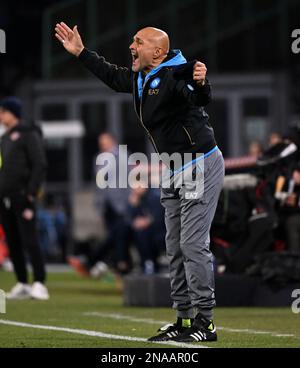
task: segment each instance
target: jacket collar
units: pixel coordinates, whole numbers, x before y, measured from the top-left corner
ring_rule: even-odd
[[[142,72],[139,72],[137,82],[139,99],[140,97],[141,99],[143,87],[148,80],[154,75],[159,72],[162,68],[167,67],[171,67],[181,65],[187,63],[187,61],[180,50],[176,49],[175,50],[171,50],[165,60],[155,68],[153,69],[143,78]]]

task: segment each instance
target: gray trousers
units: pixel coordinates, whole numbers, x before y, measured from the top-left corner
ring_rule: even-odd
[[[203,191],[200,198],[194,199],[186,196],[186,188],[184,184],[179,188],[161,188],[161,202],[165,209],[166,239],[166,249],[169,262],[171,285],[171,296],[173,303],[173,308],[177,310],[177,316],[184,318],[193,318],[195,313],[201,312],[207,319],[212,319],[215,303],[213,257],[210,248],[210,228],[216,209],[220,192],[222,188],[224,176],[224,162],[221,151],[217,150],[209,156],[203,159],[202,172]]]

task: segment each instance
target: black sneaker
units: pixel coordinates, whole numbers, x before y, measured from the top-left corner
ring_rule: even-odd
[[[189,342],[212,341],[217,341],[216,327],[212,321],[207,319],[199,313],[196,317],[191,327],[187,329],[176,337],[172,338],[172,341],[183,342]]]
[[[182,323],[182,318],[178,317],[176,323],[172,324],[168,324],[158,329],[159,334],[149,338],[148,341],[154,341],[152,342],[159,341],[166,341],[171,340],[176,337],[180,334],[184,333],[185,331],[189,329],[189,327],[184,327],[182,326],[183,322]],[[191,319],[191,325],[194,319]]]

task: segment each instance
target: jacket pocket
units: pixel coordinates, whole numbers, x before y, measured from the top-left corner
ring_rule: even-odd
[[[190,145],[193,146],[195,145],[195,141],[193,139],[192,135],[188,129],[188,128],[182,125],[183,130],[187,138]]]

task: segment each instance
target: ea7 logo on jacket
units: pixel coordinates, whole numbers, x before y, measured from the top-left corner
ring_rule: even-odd
[[[156,87],[158,87],[161,81],[161,79],[157,77],[158,78],[153,79],[150,84],[150,88],[148,92],[148,95],[158,95],[159,91],[160,90]]]
[[[149,89],[148,94],[151,95],[158,95],[159,91],[159,89]]]

